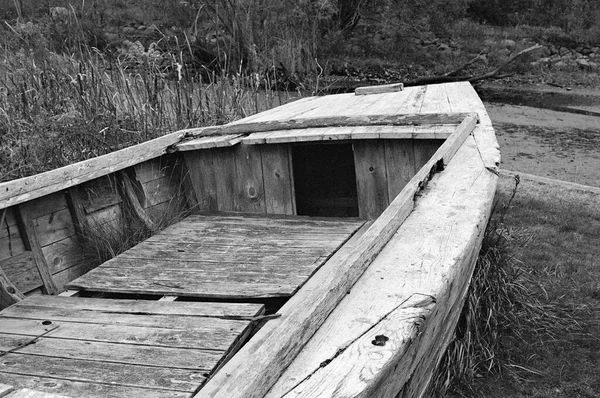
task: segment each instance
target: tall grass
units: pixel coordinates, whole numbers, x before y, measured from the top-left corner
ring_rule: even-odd
[[[70,55],[51,51],[39,25],[16,23],[1,31],[5,37],[0,52],[0,181],[23,177],[110,152],[183,128],[226,123],[281,104],[291,98],[291,93],[277,93],[256,76],[247,76],[242,73],[210,73],[192,68],[183,61],[183,55],[161,52],[151,45],[147,50],[139,43],[128,43],[114,58],[84,45],[74,47],[78,50]]]
[[[539,370],[526,368],[519,363],[519,359],[511,356],[506,347],[517,344],[530,344],[535,340],[540,346],[545,341],[554,339],[558,335],[570,332],[577,324],[572,315],[559,306],[541,301],[534,286],[539,286],[538,282],[515,254],[531,242],[532,232],[524,228],[515,229],[508,226],[505,221],[508,210],[516,194],[519,181],[518,176],[512,193],[504,204],[496,204],[489,224],[486,229],[481,249],[463,309],[455,333],[455,338],[449,345],[434,375],[430,395],[442,397],[451,396],[479,396],[477,380],[484,377],[506,375],[520,378],[520,374],[540,375]]]

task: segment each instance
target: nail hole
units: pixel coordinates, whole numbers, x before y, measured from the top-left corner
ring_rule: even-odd
[[[378,346],[385,346],[386,342],[390,339],[387,336],[383,335],[377,335],[373,341],[372,342],[373,345]]]

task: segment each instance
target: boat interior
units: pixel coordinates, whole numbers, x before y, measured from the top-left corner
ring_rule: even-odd
[[[471,86],[453,90],[448,84],[406,88],[398,92],[362,95],[349,94],[303,99],[231,124],[243,130],[205,136],[185,133],[171,140],[135,147],[21,181],[0,184],[0,297],[0,395],[52,397],[182,397],[202,396],[203,387],[257,332],[283,315],[293,299],[328,264],[345,261],[368,236],[368,231],[409,187],[405,200],[414,203],[434,174],[442,171],[450,161],[444,146],[456,135],[468,136],[480,119],[462,99]],[[103,239],[127,240],[116,231],[143,231],[144,240],[121,252],[99,253]],[[324,121],[304,128],[258,129],[254,127],[274,121]],[[275,387],[270,396],[282,396]],[[395,116],[394,123],[381,118]]]

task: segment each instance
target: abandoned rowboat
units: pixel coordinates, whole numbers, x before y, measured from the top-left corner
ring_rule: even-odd
[[[421,397],[455,328],[489,216],[496,187],[499,153],[491,122],[477,94],[467,82],[402,88],[398,85],[359,89],[357,93],[305,99],[223,126],[180,131],[131,148],[35,176],[0,184],[0,303],[4,309],[0,314],[0,391],[20,396],[28,388],[43,396],[100,397],[364,397]],[[152,237],[93,269],[81,254],[88,231],[135,222],[156,233]],[[165,214],[185,214],[185,218],[163,228]]]

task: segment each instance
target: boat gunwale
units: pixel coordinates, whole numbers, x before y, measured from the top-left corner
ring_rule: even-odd
[[[221,126],[212,126],[181,130],[130,147],[31,176],[0,183],[0,211],[7,208],[58,192],[139,164],[177,151],[177,144],[182,144],[198,138],[214,136],[227,136],[234,134],[248,135],[259,132],[285,130],[300,130],[306,128],[332,126],[340,127],[353,126],[387,126],[426,125],[430,122],[439,124],[440,121],[464,119],[469,113],[440,113],[403,114],[395,115],[379,115],[275,120],[271,123],[261,122],[243,122],[244,119]]]

